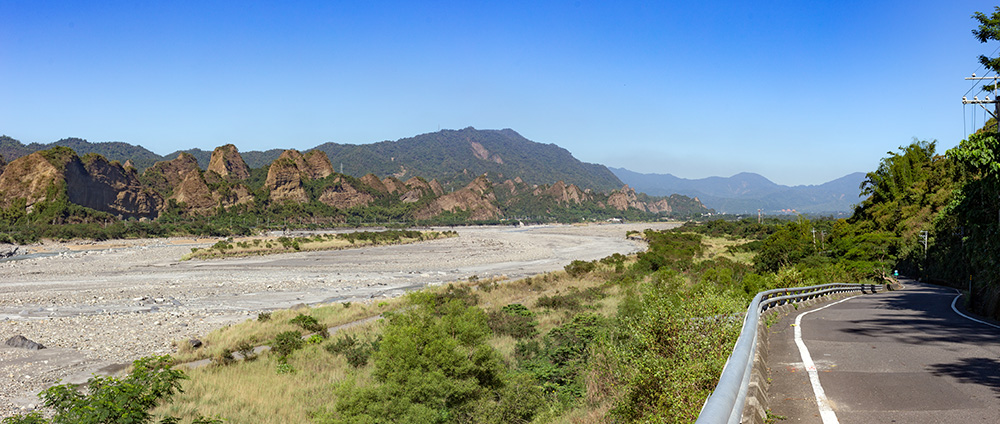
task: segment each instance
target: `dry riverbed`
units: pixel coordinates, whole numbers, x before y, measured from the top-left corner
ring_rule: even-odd
[[[400,295],[411,289],[465,279],[504,276],[516,278],[560,269],[574,259],[591,260],[617,253],[631,253],[644,248],[640,243],[624,238],[628,230],[671,228],[673,223],[615,225],[458,228],[459,237],[412,244],[205,261],[179,261],[193,247],[209,247],[219,239],[168,239],[127,241],[90,245],[44,245],[44,256],[0,263],[0,341],[19,334],[48,347],[37,352],[0,346],[0,418],[31,409],[39,403],[35,393],[57,381],[82,383],[95,372],[106,373],[142,356],[175,352],[174,342],[198,337],[220,327],[255,317],[259,311],[287,308],[300,304],[367,301]]]

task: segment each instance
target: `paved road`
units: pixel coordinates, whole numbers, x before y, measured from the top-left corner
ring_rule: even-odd
[[[951,304],[956,295],[955,290],[905,280],[906,290],[871,295],[857,296],[831,306],[822,303],[811,309],[794,311],[771,327],[770,344],[771,414],[787,417],[782,422],[825,423],[1000,423],[1000,329],[965,319],[952,310]],[[800,321],[801,339],[814,363],[821,391],[825,393],[831,413],[821,414],[818,400],[801,352],[794,339],[796,317],[804,313]]]

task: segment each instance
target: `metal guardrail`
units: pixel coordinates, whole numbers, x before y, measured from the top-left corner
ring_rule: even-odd
[[[741,421],[749,387],[758,340],[758,329],[761,313],[772,307],[797,302],[831,294],[856,291],[876,293],[879,286],[872,284],[827,284],[797,288],[787,288],[770,290],[758,293],[748,307],[741,332],[732,353],[727,361],[715,390],[706,401],[695,424],[737,424]]]

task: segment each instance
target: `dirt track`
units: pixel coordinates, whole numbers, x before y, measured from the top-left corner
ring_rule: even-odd
[[[640,243],[624,239],[627,230],[676,227],[673,223],[644,224],[481,228],[459,228],[460,237],[421,243],[324,252],[312,252],[237,259],[178,262],[192,247],[212,245],[215,239],[194,245],[165,240],[127,242],[124,247],[97,246],[95,251],[56,245],[57,255],[0,263],[0,340],[21,334],[50,348],[37,352],[0,346],[0,418],[38,403],[34,393],[57,380],[83,382],[95,371],[147,355],[172,352],[171,341],[200,336],[220,326],[250,318],[262,310],[287,308],[297,304],[354,301],[396,296],[409,289],[465,279],[476,274],[480,278],[504,275],[513,278],[560,269],[574,259],[590,260],[641,249]]]

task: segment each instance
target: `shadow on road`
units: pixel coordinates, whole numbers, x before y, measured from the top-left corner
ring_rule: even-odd
[[[991,388],[997,395],[1000,399],[1000,360],[988,358],[964,358],[956,363],[935,364],[927,366],[931,373],[938,376],[950,376],[955,378],[964,383],[976,384]]]
[[[955,343],[1000,346],[1000,331],[982,325],[958,316],[950,307],[956,293],[951,289],[921,284],[913,284],[903,291],[879,294],[873,309],[884,311],[876,313],[875,317],[855,321],[852,326],[842,329],[846,333],[859,336],[882,338],[890,338],[899,343],[918,345],[941,343]]]

